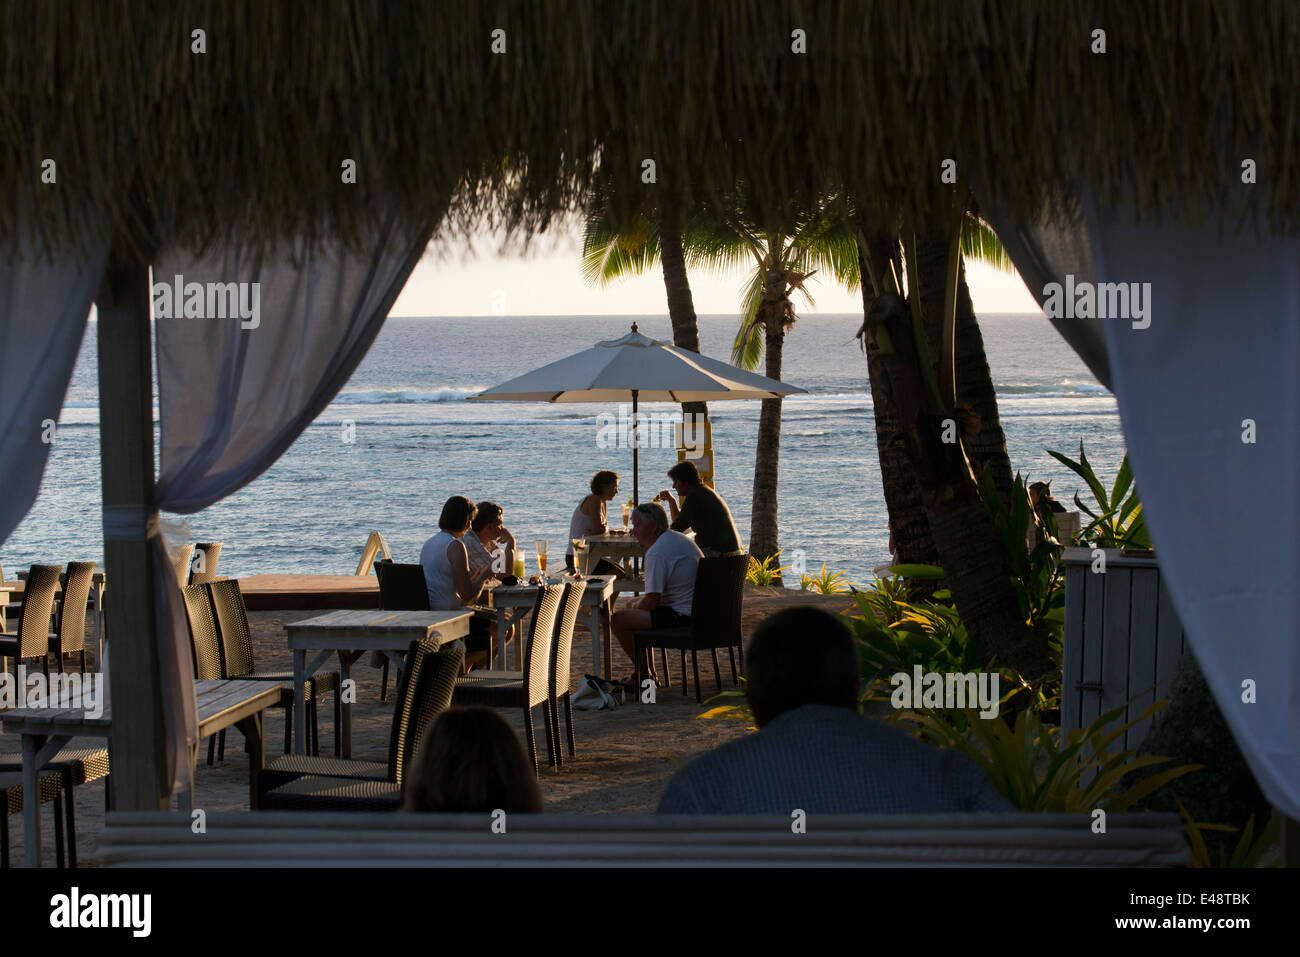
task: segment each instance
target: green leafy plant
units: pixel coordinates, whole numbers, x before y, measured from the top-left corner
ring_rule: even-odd
[[[720,719],[745,721],[747,731],[758,731],[755,720],[742,691],[723,691],[706,700],[704,704],[710,704],[720,699],[738,699],[737,702],[713,707],[698,716],[699,719],[710,720]]]
[[[829,573],[825,563],[823,563],[820,573],[812,576],[806,575],[801,576],[801,589],[815,591],[824,595],[848,593],[851,586],[847,572]]]
[[[1060,657],[1065,615],[1064,581],[1059,561],[1063,548],[1059,540],[1059,530],[1049,510],[1040,517],[1045,521],[1044,536],[1030,549],[1025,536],[1033,514],[1024,480],[1017,473],[1009,505],[998,493],[990,471],[986,469],[979,484],[980,496],[994,527],[1002,553],[1009,569],[1023,620]]]
[[[789,570],[789,566],[779,566],[775,564],[781,553],[780,551],[760,561],[751,555],[746,576],[746,583],[751,585],[766,586],[775,584],[782,575]]]
[[[1074,499],[1076,506],[1092,520],[1080,531],[1079,538],[1097,547],[1110,548],[1151,549],[1152,545],[1146,526],[1127,454],[1122,461],[1111,490],[1107,492],[1086,458],[1082,441],[1080,441],[1079,460],[1075,461],[1060,453],[1049,449],[1048,453],[1081,477],[1088,486],[1095,501],[1095,511],[1084,504],[1076,492]]]
[[[911,603],[895,599],[887,600],[889,617],[878,614],[877,608],[887,604],[879,594],[854,590],[858,614],[849,617],[849,624],[858,642],[863,700],[880,700],[888,697],[887,690],[891,676],[900,672],[911,674],[917,664],[925,671],[964,672],[979,670],[981,664],[978,643],[969,636],[955,609],[937,603]]]
[[[1167,763],[1170,758],[1155,756],[1136,757],[1135,748],[1111,754],[1109,747],[1128,729],[1148,718],[1169,703],[1163,698],[1127,724],[1110,727],[1124,709],[1115,709],[1063,737],[1059,728],[1046,724],[1035,710],[1020,711],[1013,727],[1002,720],[981,720],[976,711],[952,712],[930,709],[895,711],[888,719],[910,729],[916,736],[940,747],[953,748],[968,757],[985,773],[991,784],[1020,811],[1059,813],[1128,810],[1171,781],[1203,766],[1186,765],[1165,769],[1121,791],[1123,777],[1139,768]]]
[[[1195,822],[1180,800],[1176,799],[1193,853],[1193,867],[1252,868],[1261,866],[1263,861],[1276,847],[1281,837],[1282,817],[1275,813],[1268,826],[1255,838],[1254,831],[1255,820],[1253,814],[1245,826],[1236,845],[1229,851],[1226,846],[1219,847],[1217,861],[1212,857],[1204,837],[1204,831],[1236,832],[1237,828],[1226,825],[1215,825]],[[1281,866],[1280,856],[1263,866]]]

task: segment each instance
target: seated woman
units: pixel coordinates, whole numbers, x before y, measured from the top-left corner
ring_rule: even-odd
[[[571,573],[576,569],[572,540],[592,535],[605,534],[608,530],[606,518],[606,503],[617,495],[619,488],[619,475],[613,471],[603,470],[595,473],[590,483],[591,492],[580,501],[571,518],[569,533],[569,542],[566,552],[566,566]],[[588,570],[591,575],[605,575],[612,574],[622,578],[630,576],[619,566],[602,558],[596,567]]]
[[[471,575],[478,573],[484,568],[489,569],[489,574],[501,577],[508,575],[513,567],[514,553],[516,545],[514,535],[503,525],[503,509],[489,500],[478,503],[471,525],[471,533],[464,536]],[[498,546],[503,549],[498,562],[493,554]]]
[[[474,611],[469,634],[465,640],[467,668],[486,664],[495,634],[496,613],[490,609],[473,605],[491,571],[491,564],[471,571],[466,545],[462,540],[471,529],[476,510],[474,504],[462,496],[453,496],[445,503],[439,521],[440,531],[427,541],[421,550],[420,563],[424,570],[431,610],[457,610],[468,607]]]
[[[499,809],[508,813],[542,813],[542,800],[536,777],[517,734],[495,710],[484,707],[450,708],[441,714],[428,731],[412,768],[407,772],[403,810],[409,812],[444,813],[491,813]]]

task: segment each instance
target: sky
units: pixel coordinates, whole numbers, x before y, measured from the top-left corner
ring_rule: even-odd
[[[514,250],[499,256],[497,243],[487,237],[477,237],[471,245],[472,253],[441,254],[431,249],[412,273],[390,316],[480,316],[497,314],[520,316],[644,315],[667,314],[663,277],[657,269],[644,275],[617,281],[604,289],[588,283],[581,273],[580,236],[572,233],[551,241],[535,240],[535,247],[525,256]],[[1041,311],[1018,276],[1007,276],[979,264],[966,265],[975,313],[1037,313]],[[742,270],[722,274],[696,270],[689,276],[696,313],[702,315],[737,314],[744,277]],[[796,307],[801,314],[862,312],[861,294],[814,278],[809,283],[816,307],[805,310],[797,299]]]

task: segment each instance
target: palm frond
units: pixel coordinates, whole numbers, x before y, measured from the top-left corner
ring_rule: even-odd
[[[765,331],[757,321],[758,308],[763,292],[763,275],[761,270],[753,269],[743,292],[742,301],[743,310],[741,324],[733,343],[731,358],[731,364],[748,371],[755,370],[763,354],[765,343]]]
[[[975,215],[966,215],[963,224],[960,248],[962,257],[968,261],[977,261],[993,268],[1003,274],[1014,276],[1018,275],[1013,262],[1001,244],[996,234],[988,223]]]
[[[634,233],[614,233],[601,217],[593,216],[588,219],[585,227],[582,256],[582,272],[585,280],[595,285],[605,286],[618,279],[647,272],[657,264],[659,256],[659,233],[657,225],[643,221]]]

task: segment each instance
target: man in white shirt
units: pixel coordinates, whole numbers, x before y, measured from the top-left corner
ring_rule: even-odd
[[[612,623],[615,636],[630,660],[634,650],[634,632],[654,628],[670,628],[690,625],[696,570],[703,553],[689,537],[670,529],[667,514],[661,506],[643,502],[632,513],[632,531],[638,542],[647,548],[645,559],[645,593],[641,598],[628,603],[614,614]],[[653,665],[647,652],[647,661],[643,662],[643,673],[654,678]],[[629,678],[623,683],[629,687],[633,681]]]

